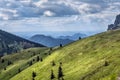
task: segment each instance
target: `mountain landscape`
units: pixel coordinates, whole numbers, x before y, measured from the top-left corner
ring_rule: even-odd
[[[48,47],[52,47],[59,46],[60,44],[64,45],[72,42],[74,41],[70,39],[65,38],[67,39],[56,38],[50,37],[52,36],[39,35],[35,35],[33,36],[28,40],[30,40],[34,42],[42,44]]]
[[[10,53],[17,52],[23,49],[26,49],[32,47],[45,47],[43,45],[30,41],[17,36],[9,33],[2,30],[0,30],[0,55],[9,54]]]
[[[0,79],[5,80],[9,80],[7,79],[14,80],[30,80],[33,78],[32,74],[35,73],[34,79],[37,80],[49,80],[51,75],[51,70],[52,70],[55,77],[54,79],[57,80],[58,70],[59,67],[63,68],[62,69],[62,74],[64,74],[65,75],[61,77],[65,80],[116,80],[119,76],[120,65],[119,60],[120,62],[119,54],[120,50],[119,49],[120,45],[119,43],[120,30],[116,30],[114,31],[109,31],[102,33],[86,38],[80,40],[72,43],[66,46],[61,47],[56,49],[47,49],[42,48],[34,49],[29,49],[25,51],[18,53],[2,57],[1,61],[4,59],[8,61],[10,60],[15,63],[14,64],[8,65],[6,69],[5,70],[3,66],[1,69]],[[32,61],[33,64],[30,66],[24,67],[28,60]],[[37,60],[37,56],[38,56],[43,59],[41,63],[38,58],[38,63]],[[17,58],[19,58],[18,62],[14,61],[14,59],[15,61],[18,55],[19,57]],[[33,55],[32,57],[28,57],[24,55]],[[16,72],[14,73],[10,73],[10,71]],[[1,66],[6,63],[3,62]],[[11,59],[12,55],[14,57]],[[12,67],[14,66],[19,66],[17,67]],[[5,77],[3,77],[7,75],[9,76]],[[24,56],[23,59],[22,58],[22,56]],[[20,67],[20,71],[19,73],[19,69]],[[43,51],[38,51],[41,50]],[[31,54],[34,53],[36,54]],[[23,61],[24,60],[24,64]]]
[[[0,0],[0,80],[120,80],[120,0]]]
[[[79,40],[73,42],[72,40],[66,45],[60,45],[62,40],[66,40],[70,41],[70,37],[74,40],[80,34],[76,34],[75,38],[74,35],[72,36],[62,37],[64,36],[60,37],[65,39],[60,39],[58,40],[49,36],[40,35],[36,35],[31,38],[34,39],[34,42],[21,38],[17,36],[4,31],[0,30],[1,50],[1,53],[7,53],[11,48],[11,54],[2,56],[0,59],[0,80],[52,80],[102,80],[117,80],[119,77],[120,65],[119,60],[120,62],[119,54],[120,50],[119,49],[120,45],[120,41],[119,36],[120,36],[120,32],[119,28],[115,28],[117,29],[112,29],[105,32],[94,35],[89,37],[83,38],[79,37]],[[43,41],[48,43],[52,43],[56,41],[60,41],[59,42],[55,42],[60,46],[56,47],[51,47],[53,48],[42,46],[47,44],[40,45],[42,44],[36,43],[41,39],[43,39]]]

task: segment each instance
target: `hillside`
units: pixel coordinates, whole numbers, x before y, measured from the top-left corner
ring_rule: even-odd
[[[32,80],[32,75],[33,71],[36,73],[35,80],[50,80],[51,71],[52,69],[55,77],[55,79],[53,80],[59,80],[57,79],[58,71],[58,67],[61,65],[64,76],[63,75],[64,80],[117,80],[115,79],[119,76],[120,68],[120,37],[119,39],[120,34],[120,30],[115,30],[117,31],[110,31],[95,35],[96,36],[91,36],[91,37],[80,40],[58,49],[51,54],[50,56],[46,57],[42,63],[40,62],[37,63],[26,69],[10,79],[11,80]],[[54,60],[54,67],[52,64]]]
[[[24,49],[32,47],[45,47],[43,45],[33,42],[30,41],[17,36],[7,32],[0,30],[0,55],[7,54],[14,52],[17,52],[23,49]]]
[[[35,42],[38,43],[42,44],[48,47],[52,47],[59,46],[61,44],[65,45],[66,44],[73,42],[73,40],[67,39],[54,38],[50,36],[40,35],[35,35],[31,37],[30,40]]]
[[[14,53],[9,55],[3,56],[0,60],[0,80],[8,80],[15,75],[19,73],[28,67],[36,63],[37,62],[42,62],[41,59],[44,60],[45,57],[49,55],[48,54],[49,49],[47,48],[30,48],[23,51],[18,52],[20,53]]]

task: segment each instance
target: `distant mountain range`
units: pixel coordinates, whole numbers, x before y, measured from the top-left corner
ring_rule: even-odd
[[[71,36],[61,36],[57,38],[63,39],[67,39],[74,40],[78,40],[80,36],[82,38],[83,38],[87,36],[86,34],[78,33],[75,34]]]
[[[82,38],[86,36],[85,34],[78,33],[76,34],[75,34],[71,36],[60,36],[56,38],[50,36],[40,35],[36,35],[32,36],[29,40],[42,44],[46,46],[51,47],[60,46],[58,45],[63,44],[64,45],[72,42],[79,39],[80,36]]]
[[[0,55],[2,55],[7,53],[8,54],[14,52],[18,52],[19,50],[28,48],[33,47],[45,47],[43,45],[30,41],[17,36],[10,33],[6,32],[2,30],[0,30]]]
[[[120,29],[120,13],[118,16],[117,14],[114,24],[112,24],[108,25],[108,30],[111,30]]]
[[[52,47],[59,46],[61,43],[63,45],[73,42],[73,40],[67,39],[54,38],[50,36],[40,35],[35,35],[31,37],[30,40],[44,45],[48,47]]]

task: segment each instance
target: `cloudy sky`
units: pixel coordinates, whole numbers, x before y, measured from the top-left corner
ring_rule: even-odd
[[[2,29],[11,32],[35,32],[44,31],[81,31],[85,32],[89,31],[97,31],[99,32],[104,31],[107,29],[107,25],[113,23],[117,14],[120,14],[120,0],[0,0],[0,29]]]

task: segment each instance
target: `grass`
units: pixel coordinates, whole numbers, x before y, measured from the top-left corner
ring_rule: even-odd
[[[47,55],[44,54],[47,53],[48,53],[49,49],[47,48],[29,48],[31,49],[27,49],[18,53],[13,53],[13,54],[2,57],[1,60],[4,59],[5,62],[4,63],[0,63],[1,64],[0,67],[0,80],[7,80],[14,76],[15,75],[19,73],[18,69],[20,69],[20,71],[21,71],[27,68],[28,66],[29,68],[29,66],[28,62],[32,61],[33,63],[33,64],[37,62],[36,59],[37,56],[39,56],[43,58],[47,56]],[[10,65],[8,65],[8,61],[11,61],[13,63]],[[6,70],[3,69],[6,67]],[[34,60],[34,61],[31,60],[35,59]]]
[[[51,69],[52,70],[53,70],[55,77],[55,79],[53,80],[59,80],[57,79],[59,63],[62,62],[62,67],[64,76],[64,80],[117,80],[115,79],[119,76],[120,68],[120,37],[119,39],[120,34],[120,30],[115,30],[117,31],[110,31],[95,35],[75,42],[58,49],[53,52],[52,53],[52,54],[46,57],[43,61],[44,62],[38,62],[31,66],[27,68],[18,74],[9,79],[12,80],[32,80],[32,73],[33,71],[37,73],[36,74],[35,80],[50,80]],[[53,67],[51,63],[53,61],[54,61],[56,65],[54,66]],[[106,64],[107,61],[107,66]]]

